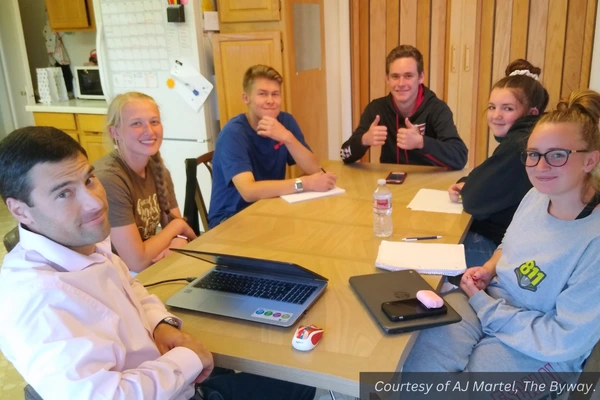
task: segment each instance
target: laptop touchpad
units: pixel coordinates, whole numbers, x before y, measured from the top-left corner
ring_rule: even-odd
[[[234,311],[242,308],[242,307],[247,300],[237,299],[224,295],[214,294],[210,294],[212,295],[200,303],[199,308],[207,310],[225,310],[223,309]]]

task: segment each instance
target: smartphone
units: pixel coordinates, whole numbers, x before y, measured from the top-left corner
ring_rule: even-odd
[[[382,303],[381,308],[385,315],[392,321],[402,321],[432,316],[445,314],[447,313],[447,309],[445,305],[439,308],[434,308],[430,309],[426,307],[416,298],[410,298],[412,299],[407,299]]]
[[[386,183],[389,184],[401,184],[405,181],[407,173],[403,172],[390,172],[388,176],[386,178]]]

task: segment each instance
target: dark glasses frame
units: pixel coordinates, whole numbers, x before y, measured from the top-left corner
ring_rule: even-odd
[[[536,151],[521,151],[520,156],[521,162],[527,167],[534,167],[538,165],[540,160],[544,158],[547,164],[553,167],[561,167],[565,165],[568,161],[569,157],[571,153],[583,153],[590,152],[590,150],[580,150],[558,149],[554,149],[543,153]],[[551,160],[548,155],[552,153],[559,153],[565,155],[564,162],[558,164]],[[527,163],[532,160],[530,160],[530,154],[534,154],[537,158],[534,164]]]

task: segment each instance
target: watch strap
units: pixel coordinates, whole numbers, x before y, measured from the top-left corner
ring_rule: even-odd
[[[164,323],[172,326],[178,329],[181,329],[181,326],[178,320],[172,317],[166,317],[157,324],[157,326]]]

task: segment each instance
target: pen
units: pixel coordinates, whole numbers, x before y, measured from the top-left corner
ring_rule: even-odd
[[[320,167],[322,168],[320,168],[323,173],[328,173],[323,169],[325,168]]]
[[[440,239],[443,237],[438,235],[436,236],[431,236],[415,237],[411,237],[403,238],[402,241],[406,241],[404,242],[411,241],[427,240],[434,239]]]

